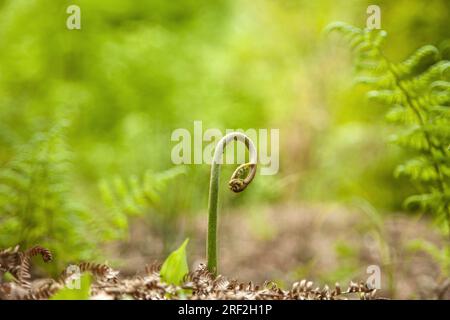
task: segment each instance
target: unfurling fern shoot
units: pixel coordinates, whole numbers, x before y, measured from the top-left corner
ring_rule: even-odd
[[[450,152],[449,148],[450,140],[450,63],[445,56],[448,46],[441,51],[432,45],[427,45],[419,49],[406,60],[400,63],[394,63],[388,60],[381,48],[386,35],[384,30],[363,30],[344,23],[338,22],[329,26],[329,30],[337,30],[347,38],[356,55],[356,68],[360,75],[358,81],[370,86],[374,89],[368,93],[369,97],[390,106],[387,119],[400,125],[403,131],[394,137],[394,142],[403,147],[412,151],[415,157],[398,166],[396,170],[396,175],[404,175],[410,178],[418,187],[419,193],[406,199],[406,205],[418,205],[423,209],[434,213],[440,221],[444,222],[450,239]]]
[[[257,153],[253,142],[244,134],[237,132],[232,132],[223,137],[218,143],[215,150],[213,160],[212,159],[208,208],[208,223],[207,246],[207,266],[211,273],[216,274],[218,270],[217,255],[217,214],[218,196],[220,169],[223,153],[227,144],[234,140],[244,142],[249,152],[249,162],[241,165],[235,170],[229,182],[229,186],[232,191],[237,193],[243,191],[251,182],[255,176],[257,164]]]

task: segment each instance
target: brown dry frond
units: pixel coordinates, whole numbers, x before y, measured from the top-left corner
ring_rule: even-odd
[[[42,296],[39,291],[35,293],[32,288],[30,280],[31,276],[30,270],[31,268],[31,258],[37,255],[41,255],[44,262],[48,262],[52,260],[52,254],[48,249],[38,246],[29,249],[24,252],[19,251],[19,245],[14,248],[10,248],[0,251],[0,272],[9,272],[14,278],[14,282],[9,282],[1,285],[0,290],[0,298],[19,299],[26,299],[31,295]]]
[[[40,246],[36,246],[27,250],[25,254],[29,257],[33,257],[40,254],[44,262],[50,262],[53,258],[52,253],[47,249]]]
[[[118,281],[117,276],[119,272],[114,270],[105,264],[92,263],[86,262],[81,262],[83,263],[75,264],[80,273],[89,272],[99,280],[101,281],[112,282],[114,283]],[[66,268],[60,277],[60,281],[64,282],[70,274]]]
[[[338,282],[332,289],[328,286],[318,287],[311,281],[303,280],[296,282],[288,289],[279,288],[275,282],[267,281],[261,285],[257,285],[252,282],[242,283],[235,280],[230,280],[221,275],[215,276],[209,272],[204,264],[200,264],[197,269],[189,273],[185,277],[182,285],[178,286],[165,283],[161,280],[160,273],[161,264],[155,263],[145,266],[144,274],[122,279],[117,276],[119,272],[104,264],[83,262],[76,265],[77,269],[80,273],[89,272],[95,277],[91,286],[91,299],[128,299],[151,300],[183,299],[204,300],[216,299],[239,300],[320,300],[363,299],[376,299],[376,290],[370,288],[363,282],[357,283],[351,282],[346,290],[342,290]],[[0,283],[0,299],[29,299],[36,300],[47,299],[65,286],[66,281],[71,275],[68,269],[63,272],[58,280],[48,279],[31,281],[30,269],[31,265],[31,257],[40,254],[45,262],[52,261],[52,256],[49,250],[36,246],[24,252],[19,251],[18,247],[0,251],[0,272],[9,272],[15,277],[15,281]]]
[[[16,248],[10,248],[3,250],[0,251],[0,272],[9,272],[15,276],[16,275],[21,263],[21,254],[19,251],[19,246],[14,247]]]

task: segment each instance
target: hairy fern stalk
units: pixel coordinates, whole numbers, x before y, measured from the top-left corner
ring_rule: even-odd
[[[335,30],[341,33],[349,42],[356,56],[356,67],[358,74],[357,82],[363,83],[371,87],[372,91],[368,92],[368,97],[391,107],[386,117],[401,128],[401,132],[393,137],[394,142],[410,151],[413,155],[410,159],[397,167],[395,174],[407,176],[417,187],[418,193],[407,198],[405,204],[409,207],[414,206],[433,213],[446,229],[450,239],[450,191],[449,187],[450,169],[450,63],[447,59],[450,51],[450,42],[444,42],[440,49],[431,45],[427,45],[418,49],[405,61],[398,63],[391,62],[382,51],[382,46],[387,34],[384,30],[370,30],[357,28],[348,24],[337,22],[328,27],[329,31]]]

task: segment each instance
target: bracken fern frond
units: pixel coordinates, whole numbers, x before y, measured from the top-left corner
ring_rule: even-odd
[[[450,173],[450,63],[447,59],[448,51],[448,45],[443,45],[441,50],[431,45],[426,45],[418,49],[407,59],[399,63],[391,62],[385,55],[382,49],[387,33],[382,30],[361,29],[342,22],[330,24],[327,31],[338,31],[347,39],[356,57],[356,69],[358,73],[358,81],[368,85],[373,89],[367,93],[370,98],[385,105],[391,106],[387,116],[388,120],[398,125],[400,129],[398,134],[392,136],[392,141],[409,150],[413,156],[405,163],[399,165],[395,172],[397,176],[405,175],[419,186],[419,193],[408,198],[404,203],[408,206],[415,206],[434,213],[439,221],[445,221],[447,231],[450,237],[450,191],[449,187]]]

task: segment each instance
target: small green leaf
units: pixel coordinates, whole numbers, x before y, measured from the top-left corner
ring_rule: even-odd
[[[3,281],[8,282],[14,281],[15,277],[9,272],[5,272],[3,275]]]
[[[160,272],[161,278],[163,281],[170,284],[179,285],[182,283],[184,277],[189,271],[186,254],[186,247],[188,243],[189,239],[186,239],[180,247],[176,250],[170,254],[163,264]]]
[[[86,273],[81,275],[80,284],[80,288],[73,288],[65,287],[61,289],[50,298],[50,300],[88,300],[90,296],[91,274]]]

